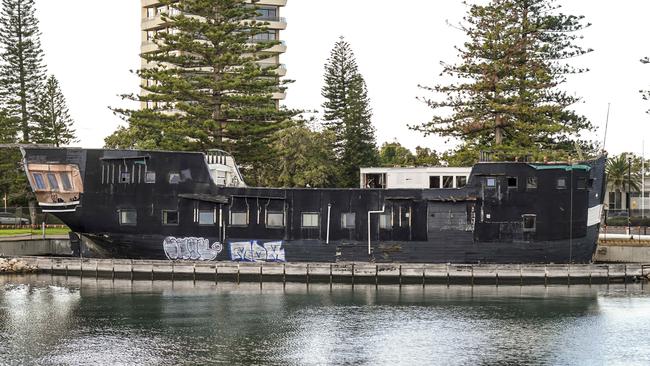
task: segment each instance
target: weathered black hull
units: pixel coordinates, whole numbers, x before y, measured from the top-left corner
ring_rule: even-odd
[[[281,243],[285,254],[283,262],[316,262],[329,263],[355,261],[370,261],[380,263],[461,263],[468,264],[481,263],[504,264],[531,263],[590,263],[596,248],[598,233],[597,227],[588,231],[588,236],[570,241],[564,240],[532,243],[526,242],[472,242],[471,233],[453,233],[455,240],[444,242],[430,242],[426,241],[405,243],[393,242],[371,243],[372,255],[368,256],[368,244],[359,242],[332,243],[328,244],[319,240],[308,240],[288,241]],[[144,239],[140,236],[118,235],[111,242],[95,235],[86,236],[81,248],[85,257],[108,257],[134,259],[148,259],[165,260],[170,259],[160,245],[165,238],[156,234]],[[227,248],[217,255],[216,261],[230,261],[237,260]],[[264,261],[273,261],[273,259],[248,257],[238,259],[245,262]],[[238,238],[232,242],[247,242],[252,240],[248,238]],[[188,257],[182,259],[193,260],[191,248]],[[207,238],[216,242],[218,238]]]
[[[589,263],[596,249],[605,184],[605,157],[576,165],[538,165],[522,163],[487,163],[474,166],[466,187],[455,189],[299,189],[228,187],[215,185],[203,154],[189,153],[34,148],[24,151],[28,176],[42,206],[47,207],[81,238],[77,243],[82,255],[120,258],[252,262],[328,262],[361,261],[414,263]],[[50,175],[54,168],[78,180],[71,192],[50,191],[34,177]],[[343,217],[354,214],[350,227],[343,224]],[[176,215],[173,223],[165,222],[168,211]],[[305,225],[305,215],[312,215],[314,222]]]

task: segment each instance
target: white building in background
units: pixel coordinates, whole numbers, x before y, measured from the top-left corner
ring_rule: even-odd
[[[464,187],[467,183],[472,167],[397,167],[393,168],[360,168],[360,188],[374,188],[397,189],[409,188],[420,189],[436,188],[451,189]]]

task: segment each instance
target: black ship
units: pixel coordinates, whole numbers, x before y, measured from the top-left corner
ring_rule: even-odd
[[[123,150],[24,147],[23,151],[25,171],[42,210],[55,215],[70,227],[72,240],[80,249],[82,255],[119,258],[220,261],[311,262],[362,261],[424,263],[587,263],[591,261],[597,244],[605,185],[605,157],[574,164],[541,164],[517,162],[478,163],[472,169],[466,186],[454,189],[376,189],[252,188],[246,186],[232,157],[224,152],[195,153]]]

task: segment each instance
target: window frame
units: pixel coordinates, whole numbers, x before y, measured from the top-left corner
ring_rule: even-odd
[[[145,184],[155,184],[156,182],[156,172],[154,171],[146,171],[145,174]],[[151,174],[153,176],[153,180],[149,180]]]
[[[180,223],[180,215],[178,210],[162,210],[162,224],[165,226],[178,226]],[[176,222],[174,223],[169,223],[168,220],[168,214],[172,212],[176,214]]]
[[[468,185],[468,179],[466,176],[460,175],[462,176],[456,176],[455,179],[456,188],[462,188]],[[462,183],[461,185],[461,181],[462,179]]]
[[[526,178],[526,189],[529,190],[534,190],[538,189],[538,184],[539,182],[538,177],[534,176],[530,176]],[[534,181],[534,185],[530,183]]]
[[[46,191],[48,188],[46,181],[43,175],[43,173],[37,172],[33,172],[32,175],[37,190],[42,191]],[[39,185],[39,181],[40,179],[40,183]]]
[[[556,189],[561,190],[567,189],[568,188],[567,183],[567,178],[565,177],[557,177],[556,180]],[[563,186],[560,185],[560,181],[564,181]]]
[[[537,215],[535,214],[523,214],[522,217],[522,232],[527,233],[532,233],[536,232],[537,222]],[[526,219],[529,219],[532,218],[532,223],[533,223],[532,227],[527,227],[526,224]]]
[[[449,175],[445,176],[442,176],[441,183],[443,184],[441,185],[443,189],[453,189],[454,187],[454,180],[455,180],[453,175]],[[450,184],[451,185],[447,186],[446,181],[447,177]]]
[[[319,229],[320,227],[321,216],[320,212],[301,212],[301,228],[306,229]],[[316,217],[316,226],[306,226],[305,223],[305,216],[308,215],[315,215]]]
[[[440,189],[442,186],[441,176],[436,176],[430,175],[429,178],[429,188],[432,189]]]
[[[70,192],[74,190],[74,188],[70,173],[66,172],[62,172],[58,175],[61,181],[61,187],[63,191]]]
[[[386,212],[379,215],[379,226],[380,230],[392,230],[393,223],[392,222],[393,217],[392,212]],[[382,218],[385,218],[383,217],[387,218],[387,223],[386,225],[382,225]]]
[[[135,209],[119,209],[118,212],[118,217],[119,225],[122,226],[137,226],[138,219],[137,210]],[[129,216],[122,216],[125,214],[129,215],[127,214],[129,213],[133,213],[135,218],[134,222],[125,222],[127,221],[123,220]]]
[[[495,177],[486,177],[485,182],[485,187],[490,188],[497,188],[497,183],[498,185],[497,178]],[[490,182],[494,182],[495,183],[491,185]]]
[[[265,224],[266,228],[278,229],[287,227],[286,226],[286,217],[285,212],[281,211],[266,211],[265,216]],[[282,217],[282,223],[280,226],[276,225],[270,225],[269,222],[269,215],[281,215]]]
[[[180,184],[181,180],[181,176],[180,172],[170,172],[168,175],[168,183],[172,185],[176,185]],[[173,177],[175,177],[178,179],[173,179]]]
[[[508,176],[507,179],[507,188],[510,189],[517,189],[518,187],[519,182],[518,177]],[[514,183],[514,185],[511,185],[511,183]]]
[[[228,223],[230,227],[247,227],[250,225],[250,221],[249,212],[247,211],[240,211],[232,210],[230,211],[229,212],[229,219]],[[243,224],[237,224],[233,223],[233,216],[236,215],[245,215],[245,223]]]
[[[55,173],[48,172],[47,174],[46,172],[47,181],[51,191],[59,191],[59,185],[58,180]]]
[[[341,216],[341,228],[347,230],[352,230],[356,229],[356,212],[342,212],[340,218]],[[353,224],[351,227],[347,225],[348,223],[346,219],[348,215],[352,215],[353,219]]]
[[[211,226],[216,224],[216,215],[214,209],[199,209],[198,212],[197,218],[199,226]],[[212,219],[210,223],[203,223],[201,222],[202,214],[205,214],[203,213],[208,213],[211,215]]]

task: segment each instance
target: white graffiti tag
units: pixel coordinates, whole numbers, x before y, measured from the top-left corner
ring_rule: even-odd
[[[274,262],[286,262],[285,253],[281,241],[265,243],[261,245],[256,241],[248,241],[246,242],[236,242],[230,243],[230,249],[231,259],[234,261],[255,262],[259,261]]]
[[[166,237],[163,242],[163,246],[166,256],[171,260],[176,260],[180,259],[185,260],[193,260],[212,261],[216,259],[218,255],[223,249],[223,245],[218,242],[213,243],[211,247],[208,239],[191,237],[187,238]]]

